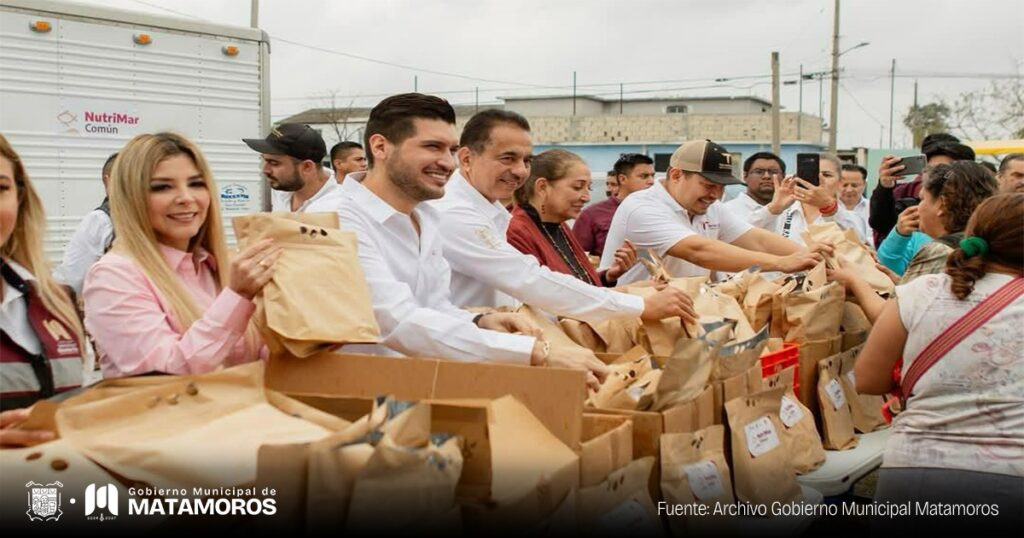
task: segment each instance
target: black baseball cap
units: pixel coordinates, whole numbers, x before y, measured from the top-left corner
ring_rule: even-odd
[[[745,185],[745,183],[733,175],[732,155],[722,146],[709,140],[689,141],[682,144],[672,155],[670,159],[670,166],[684,171],[698,173],[709,181],[721,185]]]
[[[939,143],[960,143],[960,139],[953,135],[946,133],[932,133],[924,137],[921,144],[921,153],[928,155]]]
[[[321,135],[307,124],[285,123],[277,126],[263,139],[242,139],[253,150],[263,154],[284,154],[300,160],[310,160],[316,163],[321,163],[327,154],[326,145]]]

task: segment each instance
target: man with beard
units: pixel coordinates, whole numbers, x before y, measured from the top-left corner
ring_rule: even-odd
[[[520,252],[508,242],[505,236],[512,216],[499,201],[511,196],[529,178],[532,147],[527,119],[514,112],[491,109],[475,114],[464,127],[458,152],[460,171],[452,179],[444,198],[435,205],[441,216],[441,227],[444,238],[444,255],[453,269],[451,287],[454,304],[465,307],[513,305],[518,301],[554,314],[593,323],[615,318],[640,318],[652,320],[680,316],[692,320],[696,319],[690,298],[677,288],[667,288],[645,299],[586,283],[570,275],[553,271],[539,264],[535,257]]]
[[[587,370],[600,377],[608,370],[591,352],[555,346],[537,337],[541,331],[522,315],[505,313],[473,314],[453,305],[449,297],[451,271],[443,255],[438,210],[423,201],[441,198],[455,166],[454,153],[459,143],[455,135],[455,112],[447,100],[412,92],[388,97],[372,109],[364,132],[369,171],[352,173],[340,186],[342,200],[338,212],[343,228],[357,233],[359,259],[371,291],[375,315],[382,337],[380,345],[345,345],[343,351],[427,356],[469,361],[488,361],[527,365],[548,365]]]
[[[320,134],[309,126],[301,124],[282,124],[271,130],[265,139],[242,139],[248,146],[261,154],[263,161],[262,172],[271,187],[271,211],[296,212],[336,211],[339,198],[338,185],[331,172],[322,167],[321,163],[326,155],[326,145]]]
[[[764,271],[796,272],[812,268],[822,259],[818,252],[808,252],[795,243],[777,234],[755,227],[739,219],[717,202],[721,198],[726,185],[742,183],[732,175],[731,154],[723,147],[709,140],[685,142],[672,154],[667,178],[623,201],[613,218],[600,268],[606,268],[614,262],[610,255],[628,239],[640,250],[650,248],[664,258],[664,266],[672,277],[706,276],[711,272],[737,272],[757,265]],[[646,271],[641,265],[633,268],[619,279],[620,285],[646,279]],[[821,245],[815,249],[830,252],[832,247]]]
[[[759,152],[752,155],[745,160],[743,165],[744,179],[748,189],[735,198],[723,204],[735,216],[744,222],[750,222],[751,214],[767,205],[773,199],[775,181],[781,181],[785,174],[785,163],[776,155],[770,152]]]
[[[1012,153],[1005,156],[998,167],[997,177],[1000,187],[1000,192],[1005,193],[1024,192],[1024,153]]]

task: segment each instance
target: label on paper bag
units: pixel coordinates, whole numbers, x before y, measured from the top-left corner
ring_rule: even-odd
[[[707,501],[725,496],[721,475],[716,465],[710,460],[703,460],[699,462],[683,466],[683,471],[686,473],[690,487],[695,497],[701,501]]]
[[[847,379],[850,384],[852,389],[856,390],[855,374],[854,370],[851,369],[846,375]]]
[[[768,416],[764,416],[746,425],[744,429],[746,437],[748,449],[752,457],[758,457],[776,448],[780,445],[780,439],[775,429],[773,424]]]
[[[803,418],[804,414],[799,405],[791,399],[784,395],[781,400],[780,415],[781,422],[788,428],[792,428],[794,426]]]
[[[832,403],[835,410],[837,410],[846,405],[846,400],[845,395],[839,382],[835,378],[825,385],[825,389]]]

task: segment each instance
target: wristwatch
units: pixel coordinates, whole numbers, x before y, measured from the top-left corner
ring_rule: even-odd
[[[542,354],[539,363],[534,366],[546,366],[550,355],[551,349],[551,343],[546,340],[539,340],[542,346],[541,351]]]

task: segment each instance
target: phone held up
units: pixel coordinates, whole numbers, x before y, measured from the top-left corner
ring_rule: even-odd
[[[797,153],[797,169],[796,176],[816,186],[820,185],[819,183],[820,155],[817,153]]]
[[[908,208],[911,207],[916,206],[920,203],[920,199],[915,197],[906,197],[897,199],[894,203],[896,214],[900,214]]]
[[[898,163],[905,167],[899,174],[902,176],[915,176],[921,173],[925,168],[927,159],[925,155],[921,154],[910,156],[902,157]]]

